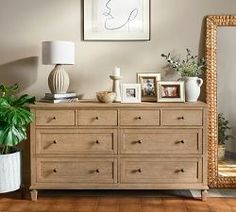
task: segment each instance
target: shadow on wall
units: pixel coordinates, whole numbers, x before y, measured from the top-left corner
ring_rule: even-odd
[[[6,84],[8,85],[17,83],[19,86],[21,91],[26,89],[36,82],[37,78],[38,64],[39,57],[29,57],[28,58],[20,59],[15,61],[0,65],[0,84]]]

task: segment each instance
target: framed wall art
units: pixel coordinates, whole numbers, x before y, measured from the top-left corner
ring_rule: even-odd
[[[156,102],[157,100],[157,82],[161,80],[161,74],[159,73],[138,73],[137,76],[137,82],[142,85],[141,86],[142,101],[151,102]]]
[[[182,81],[171,82],[173,81],[169,82],[158,82],[157,85],[157,102],[185,102],[185,95],[184,82]]]
[[[141,85],[139,84],[122,84],[121,87],[121,96],[122,98],[121,103],[141,103]]]
[[[150,0],[88,0],[84,0],[84,40],[150,40]]]

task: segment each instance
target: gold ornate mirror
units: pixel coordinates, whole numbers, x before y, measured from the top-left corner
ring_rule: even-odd
[[[206,48],[207,69],[206,76],[206,98],[208,106],[209,116],[208,128],[209,156],[208,172],[209,182],[209,186],[212,187],[225,188],[236,187],[236,111],[236,26],[236,16],[231,15],[227,16],[208,16],[207,19]],[[220,158],[218,148],[218,122],[218,114],[223,112],[223,115],[229,122],[230,129],[225,133],[229,135],[235,136],[228,138],[226,149],[226,155]]]

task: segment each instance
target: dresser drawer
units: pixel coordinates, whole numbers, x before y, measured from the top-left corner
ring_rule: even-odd
[[[187,154],[202,154],[203,149],[202,148],[202,130],[198,129],[184,129],[180,130],[174,129],[160,129],[156,130],[152,129],[125,129],[121,131],[121,153],[126,154],[182,154],[180,155]]]
[[[123,125],[150,125],[159,125],[159,110],[121,110],[120,113],[120,124]]]
[[[46,126],[44,125],[51,126],[61,126],[59,125],[66,126],[71,126],[75,125],[75,111],[73,110],[36,110],[36,125],[41,125]]]
[[[89,158],[83,159],[49,158],[42,158],[37,160],[37,182],[40,183],[88,183],[92,184],[105,183],[117,183],[117,163],[116,159],[111,158],[95,158],[93,159]]]
[[[157,159],[153,158],[147,159],[125,159],[121,159],[121,183],[143,183],[147,184],[162,183],[174,184],[179,183],[197,183],[202,182],[202,159],[194,158],[187,158],[181,159],[175,158]]]
[[[175,109],[165,109],[163,110],[162,111],[162,125],[167,126],[176,125],[174,126],[187,125],[194,125],[201,126],[203,123],[203,115],[202,110],[198,109],[194,110],[186,109],[187,110]]]
[[[66,129],[62,130],[54,129],[36,129],[36,153],[41,154],[77,154],[75,155],[82,154],[117,154],[117,129]]]
[[[78,125],[82,125],[95,126],[103,125],[110,126],[108,125],[115,126],[116,126],[118,122],[117,119],[117,110],[78,110]]]

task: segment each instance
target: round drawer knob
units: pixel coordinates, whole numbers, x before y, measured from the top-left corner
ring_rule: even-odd
[[[100,144],[100,141],[98,140],[96,140],[96,144]]]
[[[139,120],[141,120],[143,118],[140,116],[136,118]]]
[[[96,120],[99,120],[99,117],[95,117]]]
[[[94,170],[97,172],[95,173],[100,173],[100,170],[98,169]]]
[[[142,169],[139,168],[137,171],[140,173],[142,173]]]
[[[53,144],[57,144],[57,141],[55,140],[54,139]]]
[[[185,172],[184,169],[180,169],[175,171],[178,173],[181,173],[179,172],[184,173]]]
[[[139,139],[138,144],[142,144],[143,142],[144,141],[140,140]]]
[[[177,118],[179,119],[177,120],[184,120],[184,117],[182,116]]]
[[[51,119],[56,120],[56,117],[55,116]]]
[[[53,172],[56,173],[57,173],[57,169],[53,169]]]
[[[184,144],[185,143],[184,140],[181,140],[180,143]]]

